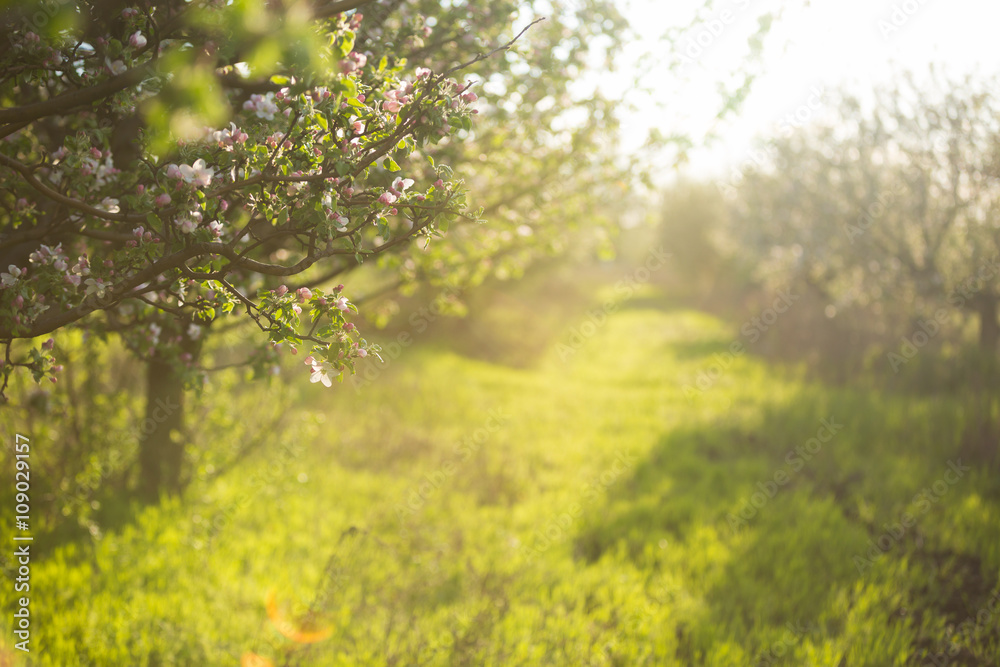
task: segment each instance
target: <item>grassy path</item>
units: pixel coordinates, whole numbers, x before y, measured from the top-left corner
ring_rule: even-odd
[[[290,425],[251,460],[212,483],[197,483],[184,502],[145,512],[133,526],[100,540],[92,556],[70,546],[34,567],[41,664],[78,664],[235,665],[246,650],[292,665],[607,665],[923,665],[951,649],[948,665],[1000,665],[1000,486],[987,473],[961,460],[957,443],[964,416],[960,402],[922,401],[818,387],[781,373],[746,355],[736,358],[705,391],[688,391],[734,340],[734,332],[708,316],[636,302],[617,311],[599,328],[571,320],[535,367],[523,370],[467,358],[429,345],[413,346],[365,391],[307,392]],[[281,635],[264,613],[270,590],[285,617],[298,617],[314,598],[329,638],[303,648]]]

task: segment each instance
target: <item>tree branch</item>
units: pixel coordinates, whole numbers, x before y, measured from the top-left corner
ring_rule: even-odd
[[[44,184],[33,176],[32,169],[12,158],[0,153],[0,164],[8,167],[21,175],[29,185],[50,199],[97,218],[118,222],[140,222],[146,220],[145,216],[138,214],[131,215],[112,213],[95,208],[80,201],[64,195]]]
[[[0,109],[0,123],[7,124],[29,122],[51,115],[65,115],[79,107],[89,105],[117,92],[138,84],[150,73],[152,61],[89,88],[75,90],[44,101],[20,107]]]

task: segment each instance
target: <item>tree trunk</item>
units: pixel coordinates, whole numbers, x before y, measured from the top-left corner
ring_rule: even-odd
[[[998,300],[996,296],[983,294],[977,300],[976,307],[980,322],[980,348],[992,354],[996,353],[998,341],[1000,341],[1000,323],[998,323]]]
[[[140,479],[140,495],[146,502],[157,502],[162,494],[175,494],[181,492],[181,483],[184,448],[188,439],[185,435],[184,403],[185,391],[183,377],[176,367],[157,353],[146,364],[146,400],[145,419],[141,426],[142,437],[139,453]],[[199,346],[197,342],[185,339],[182,344],[182,349],[196,359]]]

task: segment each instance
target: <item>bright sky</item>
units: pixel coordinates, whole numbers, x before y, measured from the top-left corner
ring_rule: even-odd
[[[843,85],[860,93],[885,83],[903,68],[923,72],[934,61],[956,75],[972,71],[1000,74],[1000,51],[995,33],[1000,22],[1000,2],[989,0],[814,0],[808,4],[802,0],[717,0],[707,16],[720,22],[696,25],[681,36],[681,44],[693,47],[696,39],[706,46],[683,71],[686,84],[666,68],[668,48],[657,41],[669,27],[689,25],[701,0],[618,0],[620,7],[644,38],[630,50],[629,59],[644,51],[654,53],[662,62],[643,68],[642,83],[654,89],[664,108],[654,110],[648,105],[630,117],[630,142],[640,143],[650,127],[658,127],[663,133],[686,132],[697,140],[706,131],[719,106],[715,83],[739,66],[747,51],[747,37],[755,31],[758,15],[784,7],[784,15],[765,40],[764,74],[755,82],[741,114],[716,129],[721,139],[711,148],[692,152],[691,168],[697,174],[708,175],[745,160],[754,136],[765,136],[800,106],[809,102],[814,85],[833,89]]]

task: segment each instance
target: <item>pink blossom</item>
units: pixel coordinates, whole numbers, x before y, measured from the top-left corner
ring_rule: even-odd
[[[341,69],[344,74],[350,74],[365,66],[367,63],[367,55],[352,51],[348,56],[341,64]]]

